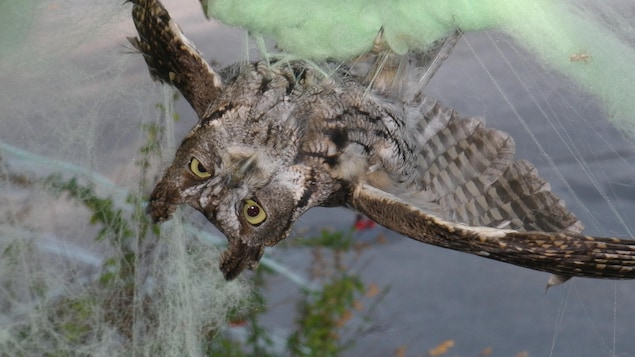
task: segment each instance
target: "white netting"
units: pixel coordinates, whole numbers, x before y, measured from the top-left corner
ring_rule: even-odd
[[[3,49],[0,67],[2,120],[0,124],[0,208],[0,355],[103,355],[116,354],[167,355],[202,355],[204,337],[223,326],[231,309],[236,308],[249,291],[245,283],[226,283],[217,269],[218,250],[178,220],[163,226],[158,241],[144,215],[142,198],[151,187],[163,153],[169,158],[174,149],[174,122],[171,106],[171,90],[166,89],[166,99],[150,81],[140,56],[133,53],[125,38],[135,34],[130,17],[130,5],[106,1],[86,3],[60,1],[51,3],[2,4],[2,9],[15,10],[12,24],[26,24],[14,33],[3,32]],[[148,170],[144,162],[154,164]]]
[[[83,2],[68,0],[49,2],[0,0],[0,301],[0,355],[136,355],[201,356],[208,335],[225,326],[228,313],[243,306],[250,289],[247,280],[225,283],[218,269],[217,239],[190,209],[182,209],[171,222],[161,225],[158,240],[144,216],[142,199],[156,182],[156,173],[170,160],[175,145],[196,120],[182,99],[176,102],[181,121],[174,122],[171,90],[153,85],[140,55],[134,54],[125,37],[135,35],[129,5],[116,1]],[[635,319],[629,300],[635,290],[631,282],[575,280],[544,295],[546,275],[429,247],[403,239],[397,243],[370,248],[370,257],[361,273],[365,281],[393,287],[378,311],[379,330],[362,338],[351,354],[388,355],[402,343],[419,354],[444,340],[456,339],[456,354],[471,355],[490,345],[495,355],[529,351],[529,355],[635,355],[635,344],[630,337]],[[510,132],[516,138],[518,155],[531,160],[593,234],[631,236],[630,212],[633,208],[634,146],[608,123],[599,105],[562,77],[539,67],[529,54],[509,44],[509,38],[492,33],[468,34],[429,86],[428,93],[466,115],[484,116],[488,125]],[[167,5],[186,33],[213,60],[228,64],[240,59],[243,34],[204,20],[196,0],[186,5],[171,0]],[[263,321],[269,329],[277,329],[280,317],[287,322],[283,334],[292,329],[288,300],[297,298],[286,283],[267,292],[279,306]],[[633,27],[627,23],[611,21],[610,13],[630,11],[581,2],[588,16],[599,17],[616,36],[633,43]],[[300,224],[314,226],[345,223],[351,215],[340,216],[321,210],[302,217]],[[296,270],[305,257],[282,257]],[[620,123],[634,118],[617,118]]]

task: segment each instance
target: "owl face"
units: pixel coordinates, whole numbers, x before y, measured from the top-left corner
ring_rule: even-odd
[[[227,125],[226,120],[235,123],[238,119],[231,113],[212,121],[201,121],[186,137],[177,151],[175,158],[151,194],[148,211],[153,219],[158,222],[168,220],[178,205],[187,204],[198,210],[226,236],[229,242],[229,247],[221,262],[221,269],[229,280],[245,268],[254,268],[262,254],[264,247],[273,245],[288,236],[296,220],[311,207],[322,204],[330,197],[333,187],[319,169],[308,165],[289,155],[276,155],[263,149],[262,143],[242,139],[251,137],[248,132],[232,132],[230,128],[244,128],[243,126]]]

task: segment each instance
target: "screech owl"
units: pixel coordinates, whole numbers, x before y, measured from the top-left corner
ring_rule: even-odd
[[[172,162],[150,196],[147,211],[156,222],[167,220],[178,205],[188,204],[198,210],[228,238],[228,247],[221,257],[220,267],[226,279],[233,279],[246,268],[255,269],[267,246],[272,246],[288,236],[296,220],[310,208],[318,206],[343,206],[359,211],[385,227],[419,241],[554,274],[548,285],[558,284],[574,276],[621,279],[635,278],[635,240],[581,236],[583,226],[567,209],[529,162],[514,159],[514,142],[509,135],[486,127],[479,120],[462,116],[421,93],[424,85],[460,34],[453,34],[426,53],[397,56],[382,46],[381,34],[370,53],[346,64],[323,63],[319,67],[300,60],[291,61],[273,60],[239,64],[216,73],[181,31],[158,0],[133,0],[133,20],[140,36],[129,40],[143,55],[153,79],[176,86],[197,113],[199,121],[181,143]]]

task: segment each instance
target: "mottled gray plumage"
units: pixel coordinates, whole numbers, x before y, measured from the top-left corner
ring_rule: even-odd
[[[561,282],[572,276],[625,279],[635,277],[635,241],[581,236],[582,224],[569,212],[529,162],[514,159],[514,141],[506,134],[486,127],[479,120],[461,116],[420,92],[438,65],[438,57],[446,56],[460,34],[453,34],[426,54],[399,57],[382,48],[381,33],[374,49],[353,62],[335,67],[324,63],[324,72],[302,61],[256,62],[216,73],[186,39],[157,0],[133,0],[133,18],[140,37],[129,39],[145,58],[153,78],[176,86],[199,115],[199,122],[183,140],[174,160],[152,192],[147,210],[155,221],[165,221],[179,204],[189,204],[204,214],[228,238],[229,246],[221,258],[221,269],[228,280],[237,276],[242,270],[256,266],[266,246],[271,246],[286,238],[297,219],[312,206],[343,206],[356,209],[386,227],[419,241],[556,274],[549,284]]]

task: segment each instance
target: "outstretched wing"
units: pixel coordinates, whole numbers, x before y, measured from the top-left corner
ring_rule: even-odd
[[[421,121],[423,143],[417,164],[420,176],[409,190],[428,190],[440,208],[439,217],[473,226],[484,226],[529,231],[561,232],[571,234],[581,234],[583,226],[550,189],[550,185],[538,175],[535,169],[528,161],[514,160],[515,146],[513,139],[506,133],[486,127],[479,119],[461,117],[456,111],[446,108],[433,98],[423,98],[419,104],[419,110],[423,117]]]
[[[635,279],[635,240],[612,238],[600,238],[571,234],[534,231],[523,231],[485,227],[474,227],[441,219],[427,213],[415,206],[393,195],[361,182],[351,189],[349,202],[351,206],[387,228],[421,242],[468,253],[536,270],[547,272],[566,277],[581,277],[623,279]],[[554,281],[551,285],[562,281]]]
[[[350,192],[350,205],[385,227],[422,242],[469,253],[529,268],[556,274],[549,280],[549,287],[575,276],[621,279],[635,278],[635,240],[581,236],[583,226],[565,206],[561,199],[551,191],[549,184],[537,174],[530,162],[514,159],[515,143],[508,134],[486,127],[479,119],[463,117],[433,99],[420,94],[412,97],[407,119],[416,133],[412,134],[419,145],[415,176],[410,179],[403,179],[404,184],[381,188],[375,187],[373,181],[355,183]]]
[[[199,117],[202,118],[211,102],[216,98],[221,91],[223,86],[220,76],[216,73],[204,59],[195,47],[184,35],[160,2],[156,0],[130,0],[133,4],[132,15],[139,37],[132,37],[128,39],[133,46],[143,54],[152,78],[159,81],[170,84],[176,87],[190,104]]]

